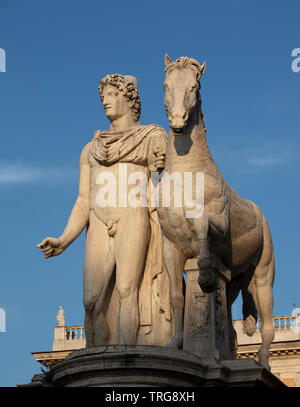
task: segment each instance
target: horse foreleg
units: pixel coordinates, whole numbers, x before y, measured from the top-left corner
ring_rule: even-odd
[[[183,310],[184,306],[183,283],[183,276],[185,260],[185,256],[183,254],[170,240],[163,236],[163,253],[164,263],[169,276],[170,281],[171,295],[171,301],[174,313],[174,321],[175,325],[174,330],[174,335],[171,342],[166,346],[172,347],[181,348],[183,339]]]
[[[210,228],[213,234],[218,236],[221,237],[225,237],[229,227],[229,223],[228,210],[224,210],[221,215],[208,215],[208,217]]]
[[[198,262],[199,270],[199,275],[198,282],[203,292],[208,293],[212,292],[215,288],[216,284],[216,277],[210,266],[210,240],[208,236],[209,224],[209,218],[205,214],[200,217],[194,219],[194,224],[196,232],[198,237],[199,245],[199,258]]]

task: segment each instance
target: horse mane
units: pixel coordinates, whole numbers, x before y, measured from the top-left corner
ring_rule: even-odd
[[[188,68],[189,68],[195,72],[197,76],[197,80],[199,80],[202,73],[202,68],[199,62],[194,59],[186,57],[181,57],[176,60],[177,61],[171,62],[165,67],[165,69],[166,75],[170,73],[176,69],[182,70]]]

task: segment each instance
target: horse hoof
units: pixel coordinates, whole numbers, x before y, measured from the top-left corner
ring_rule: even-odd
[[[208,270],[205,273],[204,270],[200,270],[199,276],[198,279],[198,283],[201,289],[204,293],[209,293],[213,292],[216,288],[217,282],[215,274],[212,271]]]
[[[199,279],[198,282],[201,289],[204,292],[202,293],[208,294],[212,293],[215,289],[215,286],[213,285],[204,285],[199,282]]]
[[[253,336],[253,335],[255,331],[256,320],[255,319],[252,315],[248,315],[244,320],[243,324],[245,329],[246,334],[249,336]]]
[[[269,353],[268,351],[266,355],[266,353],[262,351],[261,353],[259,350],[258,354],[258,358],[260,365],[266,369],[266,370],[271,371],[271,368],[268,362],[269,357]]]

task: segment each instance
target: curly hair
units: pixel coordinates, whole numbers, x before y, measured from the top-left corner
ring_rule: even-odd
[[[123,76],[119,74],[111,74],[113,75],[108,75],[101,80],[98,87],[101,100],[103,101],[103,91],[105,86],[110,85],[116,87],[125,97],[130,106],[132,112],[132,116],[138,121],[141,113],[141,105],[139,93],[137,88],[134,83],[128,80]]]

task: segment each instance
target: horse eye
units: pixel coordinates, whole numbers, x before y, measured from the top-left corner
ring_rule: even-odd
[[[164,90],[167,91],[168,90],[168,86],[165,82],[163,85]]]
[[[192,92],[196,90],[197,85],[193,85],[191,88],[190,92]]]

